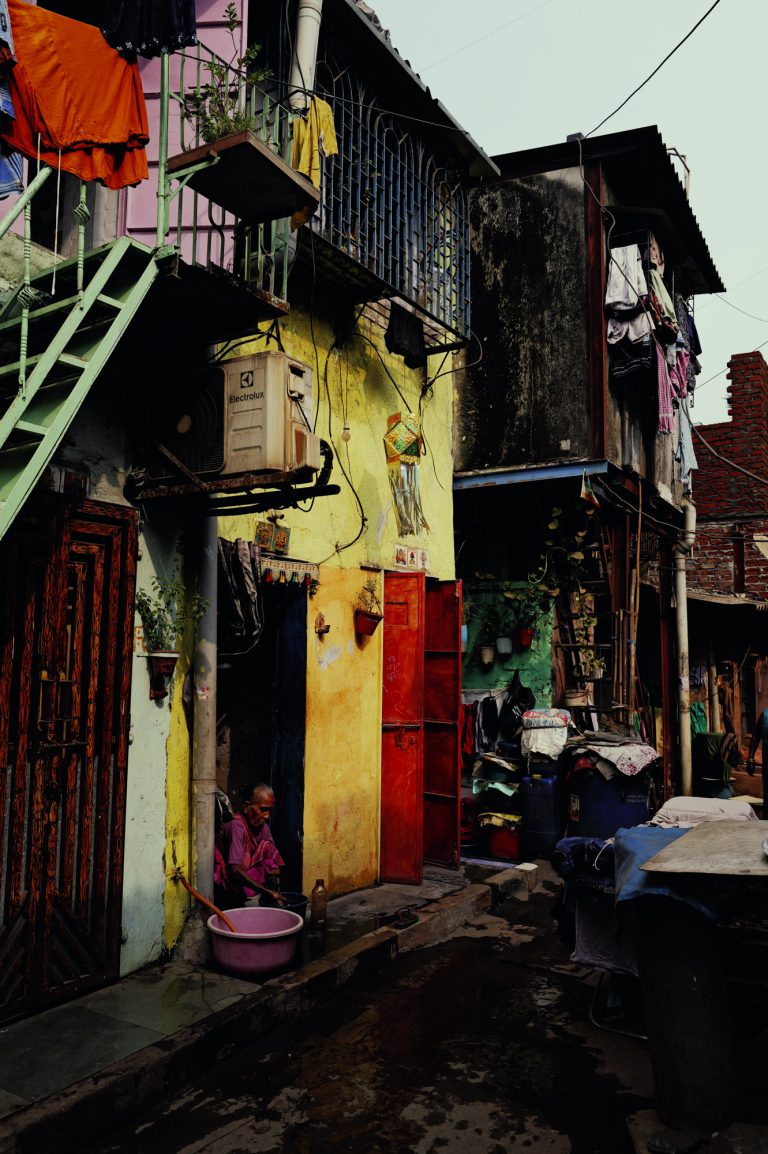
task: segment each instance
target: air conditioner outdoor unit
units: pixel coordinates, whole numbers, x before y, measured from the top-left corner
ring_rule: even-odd
[[[185,467],[203,478],[234,476],[249,473],[276,472],[291,474],[319,471],[321,465],[320,438],[312,432],[314,413],[313,379],[310,367],[279,352],[266,352],[223,362],[206,373],[202,381],[191,382],[189,395],[168,407],[152,430],[156,440],[168,449]],[[155,480],[181,480],[180,471],[158,450],[148,463],[148,475]]]

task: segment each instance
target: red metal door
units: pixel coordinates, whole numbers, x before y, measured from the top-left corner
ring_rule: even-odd
[[[118,975],[127,743],[137,519],[132,511],[86,502],[51,498],[8,536],[0,554],[0,700],[9,704],[0,719],[0,1018],[7,1019],[40,1008],[114,979]]]
[[[424,611],[425,583],[423,573],[385,573],[384,585],[381,823],[380,872],[381,880],[419,884],[423,879],[423,706],[424,684]]]
[[[426,610],[424,696],[424,831],[423,850],[424,860],[436,864],[457,868],[460,861],[460,821],[461,765],[459,724],[461,693],[461,582],[426,581]]]

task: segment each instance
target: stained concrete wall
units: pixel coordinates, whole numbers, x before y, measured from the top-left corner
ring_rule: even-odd
[[[482,349],[482,360],[469,371],[469,385],[458,392],[456,468],[459,472],[582,458],[587,455],[588,409],[585,223],[583,189],[577,168],[500,182],[473,191],[471,199],[473,311],[472,327]]]

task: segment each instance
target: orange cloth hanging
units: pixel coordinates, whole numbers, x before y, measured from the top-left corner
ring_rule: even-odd
[[[100,181],[113,190],[137,183],[148,176],[145,146],[149,139],[146,109],[137,62],[129,62],[107,44],[98,28],[37,7],[22,0],[8,0],[17,62],[8,74],[16,119],[4,121],[0,135],[6,143],[34,161],[38,155],[38,134],[40,135],[40,160],[52,167],[60,167],[86,181]]]

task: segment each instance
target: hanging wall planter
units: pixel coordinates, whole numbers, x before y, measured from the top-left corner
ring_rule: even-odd
[[[381,614],[372,612],[355,607],[354,616],[354,625],[355,633],[362,636],[369,636],[374,633],[383,618]]]
[[[373,577],[369,577],[358,594],[354,608],[354,625],[355,633],[359,636],[370,636],[375,632],[383,617],[382,605],[378,590],[377,580]]]
[[[517,646],[521,649],[528,649],[531,647],[533,638],[533,630],[531,627],[523,626],[518,626],[516,633],[516,638]]]
[[[499,636],[496,640],[496,649],[499,655],[510,655],[513,650],[513,639],[509,636]]]
[[[480,662],[482,666],[489,666],[493,664],[495,659],[495,646],[491,645],[484,645],[479,647],[479,652]]]
[[[149,694],[150,700],[158,700],[168,696],[167,680],[173,675],[179,655],[177,651],[165,650],[149,651],[148,658],[150,677],[150,690]]]
[[[179,656],[178,651],[164,650],[149,652],[148,658],[152,675],[166,677],[172,676]]]
[[[208,602],[196,593],[187,594],[179,575],[169,578],[152,578],[152,593],[140,588],[136,595],[136,607],[142,620],[145,644],[148,652],[148,666],[150,677],[150,700],[158,700],[168,696],[167,679],[173,675],[178,658],[178,652],[174,647],[181,638],[185,625],[196,628],[207,610]]]

